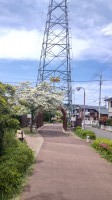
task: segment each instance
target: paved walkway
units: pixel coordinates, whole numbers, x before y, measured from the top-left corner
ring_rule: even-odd
[[[34,152],[36,157],[37,157],[37,156],[39,153],[42,146],[44,142],[44,138],[39,134],[33,134],[31,135],[27,135],[26,138],[27,143]]]
[[[104,137],[112,140],[112,132],[100,129],[92,127],[93,126],[86,126],[86,129],[90,130],[95,132],[97,138],[98,137]]]
[[[79,139],[67,134],[63,133],[61,129],[61,126],[57,125],[52,126],[50,125],[46,125],[39,131],[41,136],[44,138],[44,142],[38,156],[37,162],[32,175],[29,179],[28,185],[26,186],[20,200],[112,200],[112,164],[108,163],[103,159],[91,148],[89,146],[84,140]]]

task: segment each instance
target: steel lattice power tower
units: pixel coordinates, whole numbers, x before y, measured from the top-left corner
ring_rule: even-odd
[[[38,77],[37,79],[38,83],[44,81],[52,82],[55,87],[57,87],[65,91],[65,103],[69,104],[70,105],[72,104],[72,100],[71,81],[71,75],[70,54],[70,46],[68,16],[68,5],[67,0],[50,0],[46,24],[43,41],[39,68],[38,73]]]

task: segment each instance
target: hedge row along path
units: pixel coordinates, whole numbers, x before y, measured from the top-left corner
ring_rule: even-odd
[[[38,156],[37,162],[34,169],[32,176],[30,177],[28,185],[25,187],[20,200],[112,200],[112,165],[99,156],[100,155],[93,150],[85,140],[79,139],[75,137],[70,134],[65,134],[62,130],[62,126],[53,124],[55,125],[45,125],[40,131],[41,136],[44,137],[44,142]]]

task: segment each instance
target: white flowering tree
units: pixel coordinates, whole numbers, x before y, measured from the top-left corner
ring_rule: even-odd
[[[14,108],[16,108],[16,112],[18,112],[18,114],[31,114],[31,119],[30,130],[32,133],[32,127],[34,119],[38,112],[46,110],[46,111],[55,110],[60,107],[62,106],[63,96],[63,92],[60,92],[50,86],[50,84],[43,82],[36,87],[32,87],[31,83],[29,82],[23,82],[25,83],[20,83],[17,87],[16,85],[15,101],[17,106]]]

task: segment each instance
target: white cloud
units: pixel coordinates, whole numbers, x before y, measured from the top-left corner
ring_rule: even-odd
[[[112,47],[111,38],[110,38],[112,30],[112,27],[111,29],[112,23],[111,26],[106,27],[105,29],[106,33],[105,34],[101,31],[103,30],[104,32],[104,27],[95,27],[94,30],[91,28],[88,29],[84,31],[81,30],[81,28],[76,28],[72,35],[72,43],[73,51],[72,49],[73,55],[72,57],[76,60],[96,60],[102,61],[107,60],[110,56],[111,58]],[[108,36],[106,35],[107,33],[108,35]],[[107,32],[108,31],[108,34]]]
[[[43,37],[43,31],[42,33],[37,30],[27,30],[21,29],[23,30],[7,29],[0,29],[0,58],[19,59],[35,59],[39,60],[40,58],[41,49],[42,45]],[[83,60],[90,59],[99,59],[106,58],[110,56],[112,51],[112,47],[110,41],[110,39],[108,39],[103,35],[102,34],[102,30],[98,30],[94,31],[94,37],[88,37],[88,32],[84,35],[80,33],[80,29],[76,31],[72,37],[72,54],[73,59],[78,60],[85,59]],[[105,30],[107,30],[106,27]],[[109,28],[108,31],[110,30]]]
[[[19,59],[39,59],[40,57],[41,50],[43,37],[43,33],[38,32],[40,31],[35,30],[27,31],[29,30],[24,30],[6,29],[1,29],[0,32],[0,58],[4,58]],[[79,59],[88,48],[90,48],[90,42],[89,40],[85,40],[77,37],[72,39],[72,44],[73,58]]]
[[[39,59],[40,54],[41,50],[42,37],[41,33],[40,33],[36,30],[29,31],[25,30],[15,30],[9,29],[7,30],[0,30],[1,34],[0,35],[0,58],[5,58],[22,59]]]
[[[6,0],[4,1],[2,0],[1,8],[2,12],[0,22],[0,58],[31,59],[39,59],[40,57],[42,42],[42,40],[44,33],[43,23],[45,27],[46,16],[48,8],[49,0],[43,0],[39,3],[38,0],[35,0],[33,4],[31,0],[26,0],[22,1],[22,5],[18,0],[18,2],[11,0],[10,1]],[[77,1],[70,0],[70,6],[69,4],[71,19],[71,29],[73,33],[72,40],[72,54],[73,59],[78,60],[83,60],[92,59],[99,60],[106,59],[111,56],[112,49],[111,40],[110,36],[112,35],[112,23],[109,24],[111,14],[109,5],[111,5],[111,0],[106,1],[102,0],[96,1],[98,0],[93,0],[92,2],[88,2],[88,0],[83,0]],[[21,30],[23,26],[25,29]],[[11,27],[8,30],[7,27]],[[99,7],[100,3],[102,5]],[[3,26],[5,28],[2,30]],[[7,6],[3,5],[7,4]]]
[[[112,36],[112,23],[109,24],[101,30],[102,33],[107,36]]]
[[[74,59],[77,58],[75,59],[80,59],[81,56],[82,58],[82,56],[86,50],[90,48],[90,41],[85,39],[77,38],[74,37],[72,40],[72,49],[73,55],[72,55]]]
[[[41,50],[42,44],[43,32],[42,34],[36,30],[29,31],[25,30],[21,30],[9,29],[7,30],[3,29],[5,30],[0,30],[0,58],[4,58],[23,59],[39,59],[40,57]],[[87,41],[83,39],[77,38],[73,38],[72,42],[73,50],[73,54],[75,58],[79,58],[83,53],[85,50],[89,48],[89,41]]]

